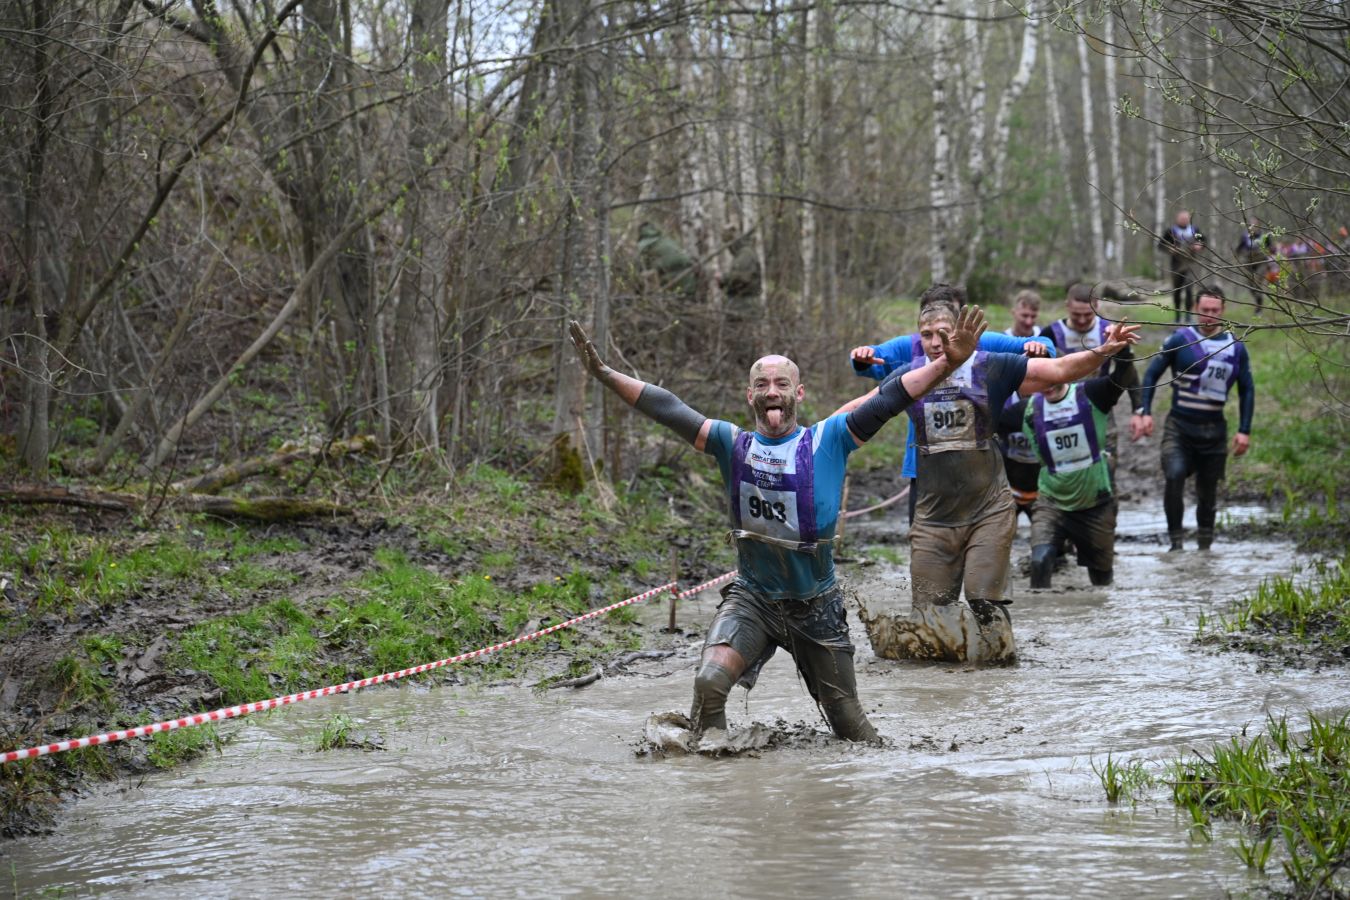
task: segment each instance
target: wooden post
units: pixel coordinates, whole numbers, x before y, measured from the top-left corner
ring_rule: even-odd
[[[849,494],[849,478],[846,474],[843,488],[836,534],[835,547],[836,553],[841,552],[843,540],[845,532],[846,514],[848,510]]]
[[[671,571],[671,579],[672,585],[669,606],[669,620],[667,633],[676,633],[676,606],[678,594],[678,580],[679,576],[678,555],[676,548],[672,547],[670,551]]]

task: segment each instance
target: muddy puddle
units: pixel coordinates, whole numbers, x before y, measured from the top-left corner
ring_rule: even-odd
[[[1161,798],[1116,808],[1108,805],[1090,763],[1110,752],[1161,759],[1261,726],[1267,714],[1350,707],[1350,676],[1340,671],[1260,673],[1250,656],[1207,654],[1189,646],[1196,616],[1294,563],[1291,545],[1263,540],[1220,542],[1213,553],[1167,554],[1146,535],[1161,531],[1155,512],[1126,510],[1115,586],[1093,590],[1078,570],[1060,572],[1051,591],[1016,590],[1013,618],[1023,660],[1012,669],[900,664],[873,659],[854,617],[862,698],[888,747],[858,747],[801,733],[773,749],[722,760],[682,754],[659,759],[635,755],[649,713],[687,709],[695,650],[577,691],[403,687],[318,701],[236,725],[237,739],[218,756],[132,784],[113,785],[75,803],[54,834],[0,846],[5,886],[24,896],[44,889],[75,894],[328,896],[359,892],[513,896],[731,892],[739,896],[1218,896],[1254,886],[1221,828],[1212,844],[1190,837],[1186,820]],[[825,730],[784,654],[776,656],[748,701],[738,688],[728,708],[733,723],[808,723],[811,732]],[[313,752],[314,732],[339,711],[382,739],[386,750]],[[853,586],[902,610],[908,605],[904,568],[848,566]],[[709,596],[682,613],[685,625],[707,622],[715,604]],[[1026,554],[1025,527],[1013,555]]]

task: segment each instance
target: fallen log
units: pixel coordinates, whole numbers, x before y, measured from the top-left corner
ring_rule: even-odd
[[[325,501],[280,497],[236,498],[197,494],[177,494],[164,497],[164,505],[173,509],[209,513],[225,517],[265,522],[274,522],[321,517],[347,516],[353,512],[350,508]],[[159,504],[159,497],[148,499],[139,494],[47,485],[0,485],[0,503],[52,504],[130,512],[140,512]]]
[[[169,488],[176,494],[215,494],[224,488],[261,473],[274,473],[297,461],[319,457],[330,460],[350,454],[378,452],[379,442],[371,435],[359,435],[325,444],[299,444],[288,441],[272,455],[257,457],[221,466],[209,472],[173,483]]]

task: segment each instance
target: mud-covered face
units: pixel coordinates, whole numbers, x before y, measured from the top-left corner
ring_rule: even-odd
[[[1029,336],[1033,333],[1038,317],[1038,311],[1028,306],[1015,306],[1012,312],[1014,323],[1014,331],[1016,335]]]
[[[797,426],[797,406],[804,398],[804,387],[800,382],[798,368],[791,360],[781,356],[768,356],[757,361],[751,368],[747,400],[755,416],[756,430],[768,437],[780,437],[791,433]]]
[[[1090,330],[1095,323],[1096,315],[1091,304],[1070,299],[1067,303],[1067,316],[1070,327],[1077,332],[1084,333]]]
[[[940,335],[945,333],[949,339],[955,328],[955,323],[948,315],[934,315],[922,317],[919,322],[919,333],[925,355],[930,360],[936,359],[943,355],[943,347]]]

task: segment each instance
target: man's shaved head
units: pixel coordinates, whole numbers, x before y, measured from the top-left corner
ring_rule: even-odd
[[[751,367],[749,373],[749,380],[752,385],[757,377],[766,375],[770,370],[785,369],[794,384],[800,384],[800,375],[798,366],[790,359],[782,355],[772,354],[758,359]]]

